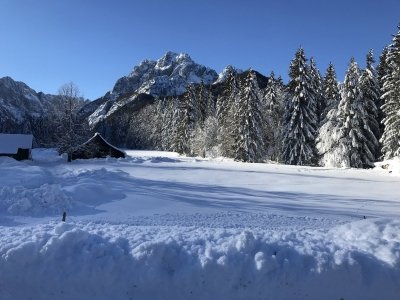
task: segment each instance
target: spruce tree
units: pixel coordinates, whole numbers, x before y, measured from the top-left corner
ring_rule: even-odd
[[[384,113],[382,107],[384,103],[384,98],[382,97],[383,93],[383,90],[384,78],[388,73],[389,68],[387,64],[387,56],[389,49],[387,46],[382,50],[382,52],[379,58],[379,64],[377,68],[377,72],[378,80],[380,91],[380,97],[378,107],[378,121],[380,126],[380,130],[381,134],[383,134],[384,128],[383,120],[384,116]]]
[[[333,109],[337,109],[340,101],[340,95],[336,73],[335,69],[332,63],[330,63],[327,69],[325,77],[323,81],[323,86],[322,91],[326,104],[325,108],[321,115],[322,123],[325,123],[328,112]]]
[[[323,83],[323,96],[326,101],[326,107],[321,117],[322,121],[322,126],[318,129],[317,146],[321,166],[340,166],[340,159],[336,158],[336,153],[338,145],[338,141],[334,139],[333,134],[337,125],[338,121],[337,115],[338,111],[338,106],[341,99],[337,80],[336,76],[336,72],[332,63],[329,63]]]
[[[378,76],[374,66],[375,60],[373,56],[373,52],[371,49],[367,55],[366,63],[366,67],[363,71],[360,79],[361,91],[363,95],[363,104],[366,110],[366,118],[365,135],[370,142],[365,145],[369,145],[367,151],[371,151],[374,157],[373,161],[376,161],[380,155],[380,147],[379,140],[381,136],[379,114],[381,104],[380,99],[380,90],[378,80]]]
[[[377,68],[378,80],[381,91],[383,87],[383,78],[387,75],[389,68],[388,69],[387,58],[389,49],[390,48],[386,46],[382,51],[382,52],[379,58],[379,64]]]
[[[393,36],[392,44],[389,45],[386,60],[387,69],[386,72],[382,79],[383,83],[382,92],[383,93],[382,98],[384,102],[382,107],[384,115],[383,124],[384,122],[384,131],[381,139],[382,145],[382,151],[386,160],[400,155],[400,79],[400,26],[397,34]]]
[[[280,155],[282,136],[282,125],[283,105],[284,87],[281,78],[276,79],[274,72],[271,72],[268,81],[267,85],[265,89],[264,104],[263,108],[265,112],[265,142],[268,143],[267,153],[267,157],[272,160],[279,161],[280,159]]]
[[[223,91],[222,95],[218,99],[217,104],[217,108],[216,115],[217,113],[218,131],[218,138],[220,147],[221,155],[228,157],[233,157],[234,133],[236,126],[234,119],[235,105],[237,104],[241,87],[240,86],[240,82],[237,73],[233,70],[229,70],[227,78],[225,82]]]
[[[178,153],[183,154],[191,155],[192,153],[190,143],[199,115],[199,110],[195,92],[193,85],[189,85],[185,94],[180,98],[178,107],[176,115],[178,119],[176,130],[175,146],[174,147]]]
[[[325,110],[326,104],[325,100],[323,96],[323,87],[322,78],[320,73],[313,58],[310,59],[309,73],[312,87],[312,91],[314,94],[314,96],[316,104],[316,111],[318,122],[318,126],[323,120],[321,116]]]
[[[208,114],[210,109],[211,101],[210,91],[209,90],[205,85],[203,81],[202,80],[199,86],[196,99],[198,103],[198,121],[200,126],[203,127]]]
[[[263,121],[261,96],[255,73],[250,70],[246,78],[246,80],[239,97],[234,114],[235,125],[234,154],[235,160],[247,162],[261,162],[264,157]]]
[[[291,62],[289,74],[290,78],[287,93],[283,132],[283,159],[285,163],[295,165],[310,165],[314,163],[315,159],[315,143],[317,122],[316,109],[316,105],[314,95],[306,61],[304,51],[301,47],[296,53],[295,57]]]
[[[331,135],[333,147],[330,152],[331,166],[342,167],[351,167],[360,168],[370,166],[374,160],[374,156],[371,150],[373,144],[368,140],[369,136],[366,134],[369,130],[368,125],[368,116],[367,107],[363,98],[360,82],[360,71],[358,66],[354,59],[352,58],[347,71],[343,85],[340,102],[337,113],[337,124]]]

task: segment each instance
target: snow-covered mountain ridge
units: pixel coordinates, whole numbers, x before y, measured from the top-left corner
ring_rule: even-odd
[[[199,83],[202,81],[206,84],[211,84],[218,78],[218,74],[214,70],[194,62],[188,54],[182,53],[178,54],[173,52],[167,52],[165,55],[156,61],[149,60],[145,60],[135,67],[130,74],[119,79],[116,83],[111,93],[119,95],[136,91],[139,93],[146,93],[155,96],[168,96],[179,95],[185,92],[187,85],[191,83]]]
[[[95,109],[89,116],[89,125],[94,126],[99,122],[128,103],[135,100],[135,95],[144,94],[148,94],[155,97],[179,96],[185,92],[188,85],[192,83],[198,84],[203,81],[207,85],[214,83],[219,78],[216,71],[194,62],[188,54],[182,53],[167,52],[164,56],[155,61],[151,60],[144,60],[139,65],[135,66],[130,74],[117,80],[112,90],[103,97],[95,101],[101,102],[97,108],[92,105]]]
[[[0,132],[16,132],[29,130],[30,125],[27,123],[29,119],[42,117],[56,113],[59,102],[56,100],[60,97],[53,95],[45,94],[41,92],[37,92],[22,82],[16,81],[9,77],[0,78]]]

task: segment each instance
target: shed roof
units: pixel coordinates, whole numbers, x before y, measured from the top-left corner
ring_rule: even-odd
[[[72,159],[87,158],[97,158],[109,156],[113,157],[117,157],[117,158],[126,156],[125,152],[112,145],[105,140],[99,133],[95,133],[94,136],[84,143],[76,148],[72,155]]]
[[[24,149],[30,149],[32,148],[32,144],[33,136],[29,134],[0,134],[0,153],[5,154],[17,154],[19,148]]]

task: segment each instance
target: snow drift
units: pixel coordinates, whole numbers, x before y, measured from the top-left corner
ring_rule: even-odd
[[[90,223],[64,224],[51,223],[25,227],[1,227],[0,248],[0,299],[12,299],[175,299],[383,299],[397,299],[400,294],[400,221],[391,219],[376,219],[359,221],[338,226],[330,230],[311,230],[296,232],[198,228],[194,227],[147,227]]]

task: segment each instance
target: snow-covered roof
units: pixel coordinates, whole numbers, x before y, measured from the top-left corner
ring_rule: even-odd
[[[17,154],[18,150],[18,148],[25,149],[30,149],[32,148],[32,144],[33,136],[28,134],[0,134],[0,153],[5,154]]]
[[[98,137],[102,140],[110,147],[121,152],[125,154],[126,153],[122,150],[112,145],[106,140],[105,139],[100,133],[96,132],[93,137],[92,137],[87,141],[85,142],[80,146],[79,147],[83,146],[89,143],[94,139],[97,137]]]

